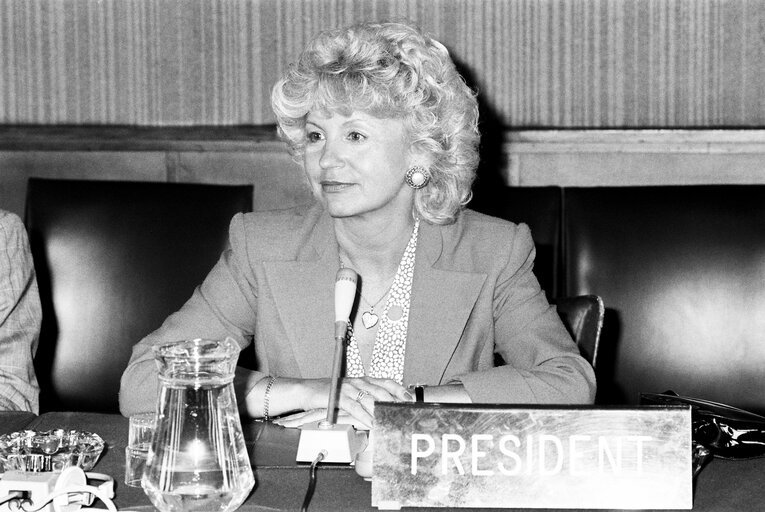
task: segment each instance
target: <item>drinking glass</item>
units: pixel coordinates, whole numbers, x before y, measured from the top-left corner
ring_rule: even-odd
[[[142,476],[144,471],[153,433],[155,428],[156,416],[153,412],[130,416],[129,421],[129,427],[128,444],[125,450],[125,484],[134,487],[140,487]]]

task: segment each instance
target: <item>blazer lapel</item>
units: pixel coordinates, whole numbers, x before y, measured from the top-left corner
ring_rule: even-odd
[[[322,215],[311,237],[295,261],[272,261],[264,262],[265,273],[283,326],[290,344],[301,375],[305,378],[315,378],[328,377],[331,371],[334,348],[334,285],[339,258],[329,216]]]
[[[404,383],[440,383],[447,366],[460,340],[471,312],[486,278],[486,274],[457,271],[447,268],[440,268],[439,261],[443,247],[441,228],[422,222],[415,263],[405,359]],[[415,374],[422,377],[413,378]]]

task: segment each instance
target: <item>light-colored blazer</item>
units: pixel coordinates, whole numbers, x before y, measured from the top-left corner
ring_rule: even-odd
[[[474,403],[592,403],[596,391],[593,370],[581,356],[554,309],[548,303],[532,271],[535,251],[528,227],[465,210],[454,225],[439,226],[421,222],[416,255],[405,356],[404,385],[462,383]],[[318,204],[290,210],[240,214],[230,222],[230,247],[182,309],[169,317],[160,328],[136,345],[121,382],[120,410],[127,415],[154,407],[149,397],[156,397],[157,375],[150,346],[160,342],[199,337],[216,339],[231,335],[243,348],[253,342],[259,371],[264,375],[304,378],[324,378],[330,376],[334,349],[334,282],[340,259],[331,219]],[[257,382],[251,373],[240,372],[236,379]],[[508,363],[494,368],[494,351]],[[237,387],[237,393],[247,393],[250,389]]]

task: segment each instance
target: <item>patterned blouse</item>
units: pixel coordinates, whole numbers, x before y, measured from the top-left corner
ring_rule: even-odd
[[[360,377],[367,376],[377,378],[385,378],[394,380],[401,384],[403,380],[404,363],[412,284],[419,224],[419,219],[417,219],[411,236],[398,267],[389,295],[381,317],[374,344],[369,373],[365,372],[361,359],[357,342],[351,326],[349,330],[350,339],[346,356],[347,377]]]

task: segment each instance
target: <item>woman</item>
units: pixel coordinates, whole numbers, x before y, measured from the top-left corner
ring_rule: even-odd
[[[413,400],[408,385],[425,384],[426,401],[529,403],[591,403],[595,390],[594,376],[542,292],[532,272],[534,248],[528,228],[466,210],[478,157],[477,103],[441,43],[402,23],[368,23],[318,35],[271,93],[281,135],[304,168],[317,201],[292,210],[238,215],[231,221],[229,249],[183,308],[136,346],[122,381],[121,407],[124,414],[134,414],[152,404],[144,399],[155,394],[156,378],[150,346],[158,342],[193,337],[220,338],[231,335],[242,347],[254,342],[259,371],[239,371],[236,381],[242,411],[255,417],[280,417],[280,424],[294,426],[325,417],[333,352],[333,284],[338,267],[350,267],[360,275],[356,305],[351,315],[345,374],[337,407],[355,421],[371,426],[374,401]],[[493,366],[495,351],[509,364]]]

